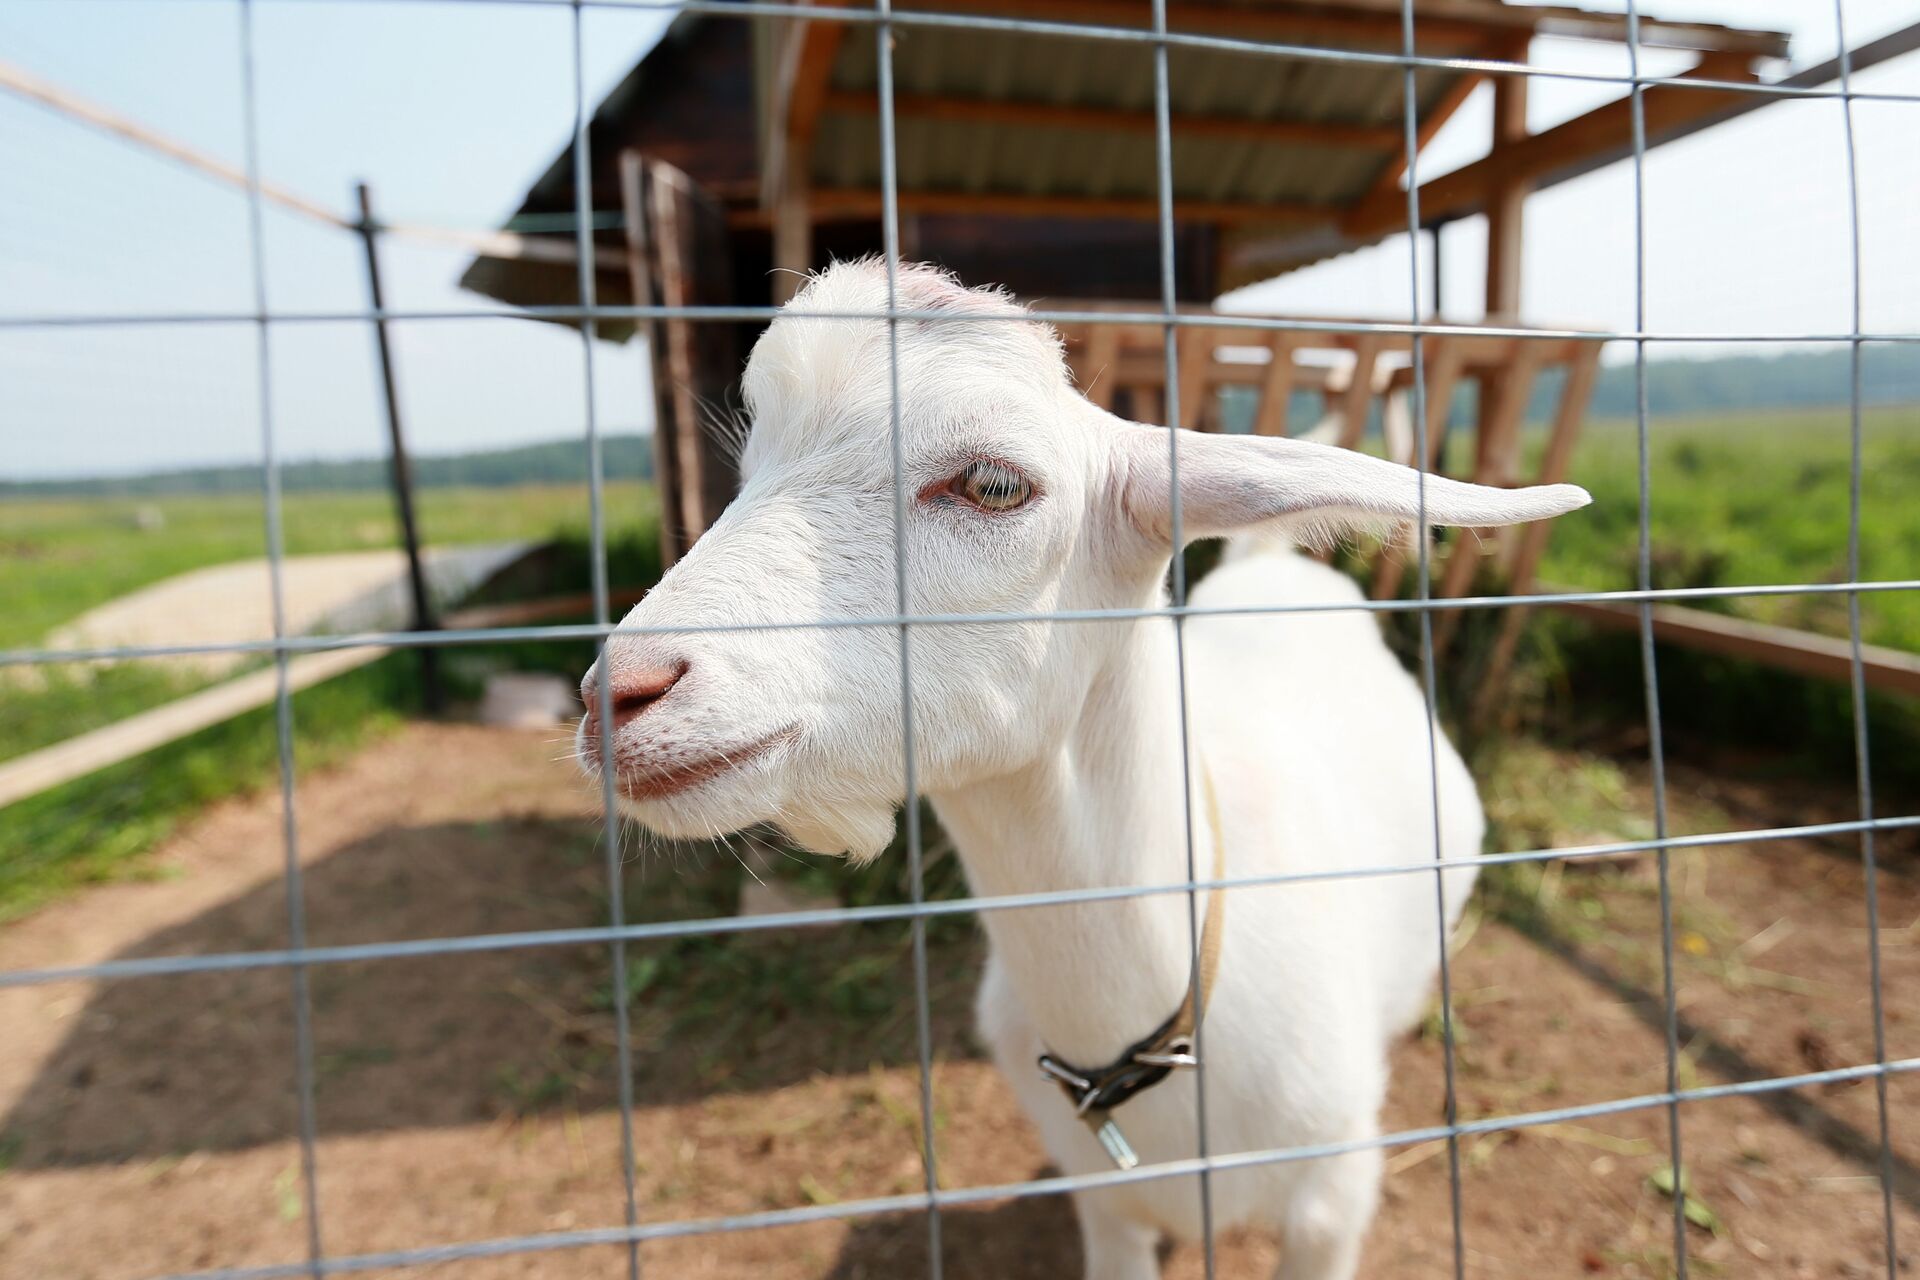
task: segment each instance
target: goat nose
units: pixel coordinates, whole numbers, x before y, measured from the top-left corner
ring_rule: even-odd
[[[637,718],[650,706],[661,700],[688,671],[688,663],[681,662],[665,666],[648,663],[622,663],[612,666],[607,675],[607,703],[612,708],[608,719],[615,734]],[[581,695],[587,710],[587,730],[589,734],[597,732],[603,708],[597,668],[588,673],[582,684]]]

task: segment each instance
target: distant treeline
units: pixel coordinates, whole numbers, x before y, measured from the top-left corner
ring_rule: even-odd
[[[568,440],[489,451],[412,458],[415,482],[418,487],[512,487],[531,484],[583,484],[587,478],[587,455],[584,441]],[[259,465],[234,465],[163,472],[125,477],[77,478],[22,482],[0,481],[0,497],[145,496],[258,492],[262,482]],[[391,478],[387,458],[357,460],[288,462],[281,467],[282,487],[287,492],[350,491],[388,487]],[[652,475],[652,439],[647,435],[604,436],[601,442],[603,473],[608,480],[650,479]]]
[[[1844,343],[1825,348],[1768,355],[1648,360],[1647,381],[1650,412],[1663,416],[1740,410],[1845,405],[1851,390],[1850,351]],[[583,441],[569,440],[497,450],[414,458],[415,482],[422,487],[509,487],[531,484],[576,484],[586,479],[586,451]],[[256,492],[261,479],[258,465],[233,465],[130,476],[0,483],[0,497],[131,496]],[[1870,344],[1863,348],[1861,397],[1866,404],[1920,403],[1920,344]],[[286,491],[351,491],[385,487],[389,484],[387,460],[292,462],[280,469]],[[602,438],[604,475],[611,481],[651,478],[652,437],[628,434]],[[1636,413],[1635,369],[1630,364],[1605,366],[1597,381],[1590,411],[1595,418],[1625,418]],[[1560,378],[1543,378],[1529,409],[1529,420],[1542,423],[1551,415]],[[1248,429],[1254,407],[1250,394],[1229,394],[1225,408],[1229,429]],[[1312,421],[1322,412],[1318,395],[1299,392],[1291,410],[1295,423]]]
[[[1650,414],[1663,417],[1734,411],[1843,406],[1850,402],[1851,354],[1847,344],[1832,344],[1829,348],[1767,355],[1648,359],[1647,386]],[[1869,344],[1863,347],[1861,387],[1863,405],[1920,404],[1920,346],[1909,344]],[[1636,372],[1632,362],[1603,366],[1590,403],[1589,416],[1601,419],[1632,418],[1637,411]],[[1223,398],[1223,414],[1229,431],[1250,431],[1257,398],[1252,388],[1228,388]],[[1541,378],[1530,402],[1527,420],[1538,425],[1551,419],[1565,376],[1555,372]],[[1318,420],[1324,411],[1319,392],[1295,391],[1288,413],[1295,429]],[[1472,386],[1462,386],[1455,396],[1454,422],[1471,421]],[[1369,430],[1376,430],[1379,415],[1376,407]]]
[[[1700,359],[1648,359],[1647,388],[1650,413],[1666,416],[1728,410],[1843,405],[1849,402],[1851,383],[1851,353],[1847,344],[1837,343],[1820,350]],[[1868,344],[1861,349],[1862,399],[1865,404],[1920,403],[1920,347],[1912,344]],[[1595,418],[1630,417],[1637,413],[1636,375],[1633,363],[1605,366],[1597,380],[1590,411]],[[1543,387],[1531,407],[1531,416],[1542,421],[1550,414],[1554,387]]]

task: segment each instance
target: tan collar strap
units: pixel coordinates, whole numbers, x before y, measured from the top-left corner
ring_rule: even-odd
[[[1216,980],[1222,951],[1223,922],[1226,894],[1224,888],[1216,887],[1209,891],[1207,912],[1201,935],[1197,970],[1184,999],[1168,1028],[1171,1037],[1191,1039],[1205,1013],[1206,1005]],[[1225,856],[1224,839],[1216,792],[1211,774],[1202,755],[1199,760],[1203,794],[1213,848],[1212,879],[1217,885],[1225,876]]]
[[[1039,1057],[1040,1072],[1060,1086],[1079,1115],[1086,1120],[1119,1166],[1130,1169],[1136,1159],[1107,1113],[1165,1078],[1176,1068],[1196,1068],[1195,1036],[1217,976],[1221,956],[1226,896],[1218,882],[1225,878],[1225,847],[1217,797],[1209,768],[1200,757],[1201,780],[1213,850],[1212,879],[1217,886],[1209,891],[1207,912],[1200,939],[1198,955],[1183,1002],[1163,1024],[1103,1068],[1080,1069],[1048,1053]]]

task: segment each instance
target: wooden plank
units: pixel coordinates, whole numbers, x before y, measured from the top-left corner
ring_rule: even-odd
[[[768,153],[762,177],[762,203],[772,210],[793,175],[808,178],[811,148],[830,87],[832,67],[845,36],[845,24],[834,20],[788,19],[776,69],[773,97],[764,127]]]
[[[1355,361],[1350,373],[1348,384],[1340,399],[1341,426],[1337,442],[1342,448],[1357,449],[1363,437],[1372,402],[1374,374],[1378,355],[1383,345],[1381,335],[1361,334],[1354,345]]]
[[[645,158],[631,147],[621,152],[619,165],[625,256],[631,296],[637,305],[650,305],[655,296],[651,268],[645,188]],[[661,426],[658,419],[666,402],[662,387],[654,386],[656,429],[652,434],[653,473],[656,490],[663,497],[678,493],[680,485],[676,433],[670,426]],[[671,566],[683,551],[673,522],[663,519],[660,546],[663,569]],[[658,324],[644,321],[640,326],[647,338],[642,358],[648,362],[649,375],[657,375],[659,370],[657,344],[662,340]]]
[[[1582,157],[1616,146],[1631,135],[1631,98],[1623,97],[1546,131],[1529,136],[1486,157],[1421,185],[1420,206],[1422,219],[1463,216],[1483,208],[1492,192],[1503,184],[1537,178],[1561,166],[1577,163]],[[1650,143],[1663,132],[1725,108],[1729,100],[1746,96],[1736,92],[1654,85],[1642,91],[1647,136]],[[1370,192],[1341,221],[1342,230],[1358,238],[1405,230],[1406,208],[1404,192],[1398,189]],[[1727,55],[1708,55],[1684,75],[1717,79],[1753,79],[1743,60],[1731,62]]]
[[[1111,411],[1114,405],[1118,376],[1117,364],[1119,351],[1120,335],[1118,326],[1097,324],[1090,326],[1084,346],[1084,372],[1081,385],[1088,399],[1101,408]]]
[[[1127,413],[1134,421],[1156,425],[1165,425],[1163,387],[1156,385],[1139,385],[1128,388],[1130,404]]]
[[[1201,329],[1185,328],[1179,331],[1177,340],[1179,425],[1188,429],[1201,429],[1206,420],[1206,410],[1209,406],[1211,386],[1209,375],[1213,362],[1216,337]]]
[[[1453,393],[1462,370],[1461,346],[1448,338],[1428,336],[1425,340],[1425,399],[1426,468],[1430,473],[1436,469],[1442,426],[1450,409]],[[1372,593],[1374,600],[1385,600],[1395,597],[1417,544],[1391,540],[1382,546],[1376,557]],[[1411,539],[1430,538],[1430,531],[1416,527],[1411,532]]]
[[[1521,424],[1545,353],[1539,345],[1517,340],[1512,362],[1503,373],[1482,378],[1481,419],[1476,433],[1475,483],[1504,487],[1515,482]],[[1466,593],[1494,531],[1462,528],[1454,539],[1438,594],[1441,598],[1456,598]],[[1461,622],[1461,610],[1443,612],[1434,623],[1435,652],[1444,654]]]
[[[1184,2],[1169,7],[1168,30],[1324,46],[1399,49],[1402,45],[1401,21],[1397,7],[1390,12],[1359,12],[1328,9],[1288,9]],[[1149,9],[1133,0],[910,0],[895,7],[904,12],[984,13],[1037,21],[1067,22],[1145,30],[1151,27]],[[1490,25],[1481,14],[1499,6],[1477,5],[1472,13],[1429,16],[1423,11],[1416,24],[1417,52],[1464,51],[1483,42]],[[1510,5],[1504,22],[1492,24],[1496,29],[1508,22],[1527,23],[1528,8]]]
[[[1728,656],[1785,671],[1840,682],[1851,681],[1851,646],[1848,640],[1667,604],[1652,605],[1652,630],[1659,641]],[[1862,645],[1862,671],[1868,688],[1920,697],[1920,654],[1871,645]],[[1547,606],[1600,626],[1637,631],[1640,623],[1640,605],[1629,603],[1567,601]]]
[[[1158,198],[1104,197],[951,190],[901,190],[898,199],[901,212],[1037,218],[1055,217],[1152,221],[1159,217]],[[1258,202],[1178,200],[1174,212],[1177,220],[1228,224],[1291,221],[1331,224],[1340,212],[1336,207],[1292,202]],[[882,194],[878,189],[817,188],[812,196],[815,219],[866,219],[876,216],[882,208]],[[765,211],[741,210],[732,215],[737,224],[756,225],[766,222]]]
[[[1253,424],[1255,434],[1266,436],[1283,436],[1287,434],[1287,415],[1295,378],[1296,366],[1293,353],[1301,341],[1295,333],[1277,330],[1269,345],[1270,357],[1261,386],[1260,397]]]
[[[699,430],[699,405],[695,392],[691,326],[684,320],[666,319],[650,325],[656,404],[655,436],[667,438],[674,461],[672,486],[661,491],[661,536],[663,567],[670,566],[688,551],[702,529],[700,519],[701,459],[695,446]],[[680,241],[679,209],[671,178],[664,173],[648,174],[646,209],[660,305],[672,307],[685,306],[690,295],[686,256],[672,247]]]
[[[1485,299],[1485,315],[1489,323],[1517,317],[1521,312],[1523,229],[1524,203],[1532,187],[1523,179],[1508,179],[1493,186],[1487,202],[1488,236]],[[1529,78],[1524,76],[1495,77],[1491,149],[1495,152],[1518,144],[1528,136],[1527,115]]]
[[[1627,42],[1628,19],[1624,13],[1606,13],[1568,6],[1489,4],[1482,0],[1417,0],[1416,23],[1422,25],[1435,20],[1471,20],[1492,28],[1526,28],[1562,37]],[[1643,46],[1690,49],[1727,49],[1774,57],[1786,56],[1789,36],[1779,32],[1729,27],[1721,24],[1695,21],[1668,21],[1640,14],[1638,39]],[[1343,8],[1400,15],[1403,0],[1341,0]]]
[[[1426,469],[1430,472],[1438,471],[1446,438],[1445,427],[1451,413],[1453,396],[1464,370],[1463,344],[1452,337],[1430,336],[1426,339],[1425,384],[1423,395],[1425,413]]]
[[[1155,113],[1058,102],[992,100],[946,95],[908,93],[895,95],[895,115],[990,125],[1059,127],[1154,136],[1157,129]],[[1397,127],[1346,123],[1259,119],[1243,115],[1174,115],[1170,119],[1170,131],[1179,135],[1332,147],[1386,150],[1401,146],[1401,132]],[[878,95],[869,91],[833,90],[826,95],[825,111],[869,115],[878,114]]]
[[[672,465],[660,474],[662,562],[669,565],[686,552],[732,498],[736,485],[734,461],[706,427],[702,415],[705,404],[726,404],[739,376],[738,329],[731,324],[672,318],[648,325],[654,389],[656,448]],[[662,161],[644,158],[641,164],[645,247],[652,302],[673,308],[723,304],[731,297],[723,210],[680,170]]]
[[[1417,124],[1415,133],[1417,151],[1424,151],[1433,138],[1487,77],[1483,72],[1469,72],[1461,75]],[[1404,190],[1399,181],[1406,173],[1409,158],[1404,145],[1404,129],[1401,129],[1401,148],[1383,167],[1370,186],[1362,202],[1383,201],[1398,194],[1405,209]],[[1504,39],[1476,50],[1476,56],[1491,59],[1525,61],[1529,37]]]
[[[792,298],[812,265],[811,160],[814,141],[830,90],[833,64],[846,35],[844,22],[801,19],[791,21],[781,59],[772,111],[766,133],[770,145],[762,196],[772,221],[774,271],[770,280],[770,299],[776,306]]]
[[[1602,343],[1593,342],[1585,344],[1571,363],[1551,427],[1546,451],[1535,483],[1552,484],[1565,479],[1598,372]],[[1469,719],[1476,727],[1485,724],[1512,660],[1528,614],[1528,606],[1516,605],[1507,609],[1489,656]],[[1537,521],[1519,527],[1507,566],[1508,591],[1517,595],[1530,594],[1539,561],[1551,530],[1551,521]]]
[[[0,808],[131,758],[273,701],[278,692],[278,669],[269,666],[153,709],[0,764]],[[289,687],[296,692],[374,661],[391,650],[378,646],[364,646],[295,656],[286,664]]]
[[[806,175],[796,166],[789,169],[773,211],[773,270],[770,281],[770,295],[773,306],[784,304],[798,292],[812,266],[812,219],[808,196],[809,184]]]
[[[1568,374],[1557,403],[1539,473],[1532,483],[1546,485],[1565,480],[1598,374],[1602,343],[1589,342],[1568,366]],[[1521,526],[1505,565],[1510,592],[1528,594],[1552,524],[1544,521]]]

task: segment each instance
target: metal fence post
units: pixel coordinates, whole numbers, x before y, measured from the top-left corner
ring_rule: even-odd
[[[413,473],[405,442],[397,392],[377,245],[378,226],[373,216],[369,184],[361,181],[356,188],[360,218],[355,227],[363,243],[391,453],[391,479],[407,562],[411,602],[411,629],[422,632],[437,630],[437,623],[422,560],[420,540],[413,496]],[[446,705],[436,649],[428,643],[417,648],[424,706],[430,713],[439,713]]]

